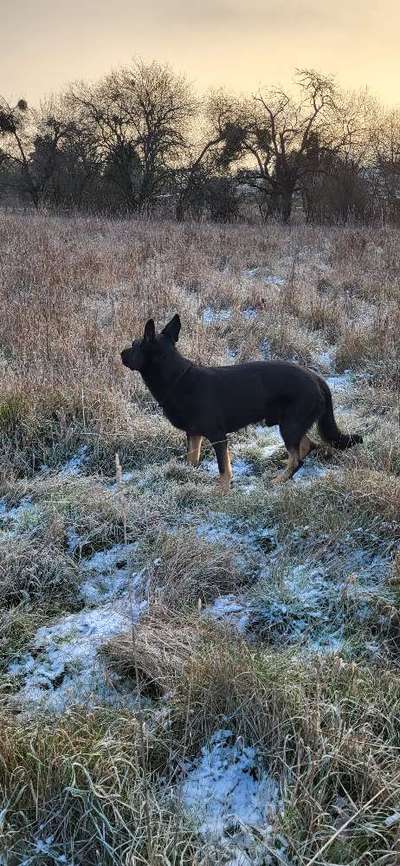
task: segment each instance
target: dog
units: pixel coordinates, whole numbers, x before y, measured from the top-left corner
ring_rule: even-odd
[[[202,439],[208,439],[215,451],[219,472],[218,483],[224,493],[229,489],[232,481],[232,471],[226,435],[252,424],[263,422],[268,426],[278,425],[289,456],[286,469],[274,481],[288,481],[302,465],[304,459],[315,446],[307,434],[315,422],[321,437],[337,449],[345,449],[363,441],[359,434],[344,434],[338,429],[334,416],[331,392],[326,382],[313,371],[283,360],[251,362],[228,366],[206,367],[195,364],[180,354],[176,346],[181,328],[179,315],[175,315],[158,335],[152,318],[147,321],[142,339],[134,339],[131,347],[123,350],[121,356],[123,364],[133,371],[138,371],[146,385],[172,425],[186,433],[188,461],[193,465],[199,465]]]

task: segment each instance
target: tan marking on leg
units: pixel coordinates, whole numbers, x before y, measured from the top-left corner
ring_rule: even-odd
[[[222,493],[228,493],[230,489],[230,486],[233,474],[231,464],[229,449],[227,448],[225,453],[224,466],[224,473],[220,475],[217,481],[217,489]]]
[[[300,443],[299,450],[299,454],[300,460],[304,460],[304,459],[310,452],[312,448],[312,444],[311,441],[307,435],[304,435]]]
[[[281,473],[273,480],[272,484],[278,484],[284,482],[288,480],[292,477],[299,465],[300,460],[299,455],[299,451],[296,449],[289,449],[289,457],[285,471]]]
[[[193,436],[189,437],[188,445],[187,458],[189,463],[194,466],[198,466],[200,459],[200,455],[203,436],[199,435],[200,436]]]

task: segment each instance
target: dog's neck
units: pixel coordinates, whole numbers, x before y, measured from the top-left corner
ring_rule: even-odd
[[[181,355],[178,351],[174,351],[163,363],[159,364],[152,363],[141,373],[143,380],[150,391],[159,404],[163,406],[174,395],[175,385],[179,385],[181,379],[185,374],[193,365],[191,361]]]

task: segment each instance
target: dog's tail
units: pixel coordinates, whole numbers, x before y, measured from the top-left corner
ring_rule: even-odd
[[[345,434],[340,431],[336,423],[333,409],[332,396],[328,385],[323,379],[319,379],[319,383],[321,387],[325,404],[324,410],[318,421],[318,429],[321,436],[325,441],[340,450],[344,450],[357,444],[362,443],[363,439],[361,435],[357,434]]]

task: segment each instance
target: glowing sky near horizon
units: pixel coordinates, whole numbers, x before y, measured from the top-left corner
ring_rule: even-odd
[[[185,73],[200,92],[218,84],[238,92],[253,91],[266,84],[288,84],[296,67],[311,67],[334,74],[343,87],[357,88],[366,86],[386,103],[399,105],[400,57],[399,44],[400,22],[400,3],[396,0],[337,0],[328,3],[321,0],[207,0],[68,0],[0,0],[1,43],[0,56],[0,93],[12,100],[23,96],[33,103],[77,79],[96,79],[106,72],[139,56],[146,60],[168,61],[176,71]]]

